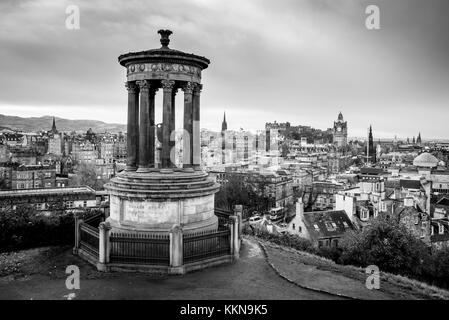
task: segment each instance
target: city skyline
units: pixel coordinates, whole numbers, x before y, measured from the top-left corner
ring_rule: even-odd
[[[381,136],[375,135],[375,140],[391,140],[396,139],[399,141],[403,140],[405,143],[408,138],[411,144],[413,138],[417,138],[422,132],[418,132],[418,134],[410,136],[404,136],[396,135],[392,137],[390,136]],[[102,121],[97,119],[71,119],[47,115],[36,117],[30,117],[27,119],[36,118],[50,118],[55,119],[57,123],[60,120],[92,121]],[[237,132],[242,130],[246,132],[250,132],[255,135],[258,132],[265,131],[265,127],[254,130],[246,129],[238,126],[232,127],[226,130],[233,131]],[[363,140],[368,138],[368,132],[369,128],[367,128],[366,136],[348,135],[348,139],[351,140],[359,139]],[[428,141],[448,141],[449,139],[445,138],[436,138],[426,137],[428,138],[423,138],[423,142]],[[218,133],[221,129],[214,127],[206,127],[202,126],[200,129]],[[299,123],[290,123],[292,127],[303,126],[310,126],[307,124]],[[103,122],[104,124],[109,125],[119,125],[126,126],[122,123],[115,123]],[[326,128],[315,128],[323,131],[332,130],[332,127]],[[274,120],[269,122],[267,120],[266,124],[276,122],[280,124],[282,123],[278,121]],[[48,131],[46,126],[40,129],[36,131]],[[62,132],[68,133],[74,130],[60,130]],[[95,130],[93,131],[99,133],[104,131],[100,130],[101,131]],[[177,132],[181,132],[181,128],[177,128]],[[74,131],[80,132],[87,130],[76,130]],[[5,115],[7,116],[11,116],[15,117],[15,115]],[[12,129],[17,130],[19,129],[14,129],[14,125]],[[26,119],[25,117],[22,119]]]
[[[21,116],[36,116],[51,115],[71,119],[92,119],[115,123],[126,123],[126,92],[122,80],[124,71],[117,61],[124,48],[137,51],[160,47],[155,29],[168,26],[174,31],[171,48],[187,48],[187,52],[203,52],[211,61],[211,66],[202,74],[207,84],[203,90],[201,115],[203,127],[212,129],[220,127],[222,113],[226,111],[230,129],[261,130],[266,122],[278,121],[306,125],[325,130],[330,127],[340,111],[348,122],[348,136],[366,136],[366,129],[372,123],[375,136],[381,138],[412,137],[420,132],[425,140],[446,138],[448,93],[446,87],[449,80],[448,48],[442,31],[449,29],[445,14],[448,4],[443,1],[433,0],[431,5],[423,5],[418,1],[375,1],[380,8],[381,30],[367,30],[365,25],[367,1],[343,1],[336,3],[328,1],[285,1],[283,6],[250,2],[236,5],[207,1],[192,1],[188,3],[168,3],[156,1],[149,7],[138,1],[127,3],[111,2],[106,6],[79,1],[81,24],[79,30],[67,30],[65,24],[67,1],[7,1],[0,4],[4,17],[1,22],[0,41],[2,48],[1,68],[9,76],[0,78],[4,91],[0,100],[0,113]],[[177,128],[182,124],[182,112],[177,113]],[[182,109],[182,99],[178,99],[177,108]],[[157,110],[156,118],[160,123],[161,111]],[[160,93],[156,98],[159,105],[162,98]],[[13,32],[20,28],[20,34]]]

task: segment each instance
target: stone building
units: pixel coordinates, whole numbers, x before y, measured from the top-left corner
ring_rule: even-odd
[[[430,239],[432,247],[437,249],[448,248],[449,246],[449,197],[444,196],[434,203],[432,207],[430,227]]]
[[[21,189],[48,188],[55,187],[56,179],[56,169],[54,165],[26,165],[10,162],[0,164],[0,175],[5,181],[7,189],[14,189],[12,190]]]
[[[85,141],[75,141],[72,145],[72,157],[75,162],[85,162],[93,164],[95,164],[96,159],[98,159],[98,150],[96,146],[91,142],[87,140],[83,140]]]
[[[353,224],[344,210],[335,210],[311,212],[304,212],[304,206],[302,201],[300,198],[296,204],[296,215],[289,223],[287,229],[288,233],[310,240],[315,247],[338,247],[341,239],[347,232],[354,229]]]
[[[233,176],[239,176],[244,184],[250,187],[261,196],[270,200],[271,206],[273,208],[286,208],[288,205],[293,203],[293,179],[292,174],[286,170],[268,171],[270,170],[260,170],[244,169],[236,167],[227,167],[223,170],[210,171],[210,173],[219,183],[224,184]]]
[[[58,156],[62,156],[63,155],[65,150],[64,139],[64,135],[61,133],[56,133],[51,137],[49,138],[48,143],[48,152],[49,154],[53,154]]]
[[[11,175],[11,189],[21,189],[54,188],[56,184],[56,169],[54,165],[20,165],[16,167],[13,167]]]
[[[24,146],[26,143],[26,139],[24,135],[20,133],[14,132],[3,132],[1,136],[0,135],[1,141],[2,143],[8,146],[15,147]]]
[[[18,165],[17,163],[9,162],[3,162],[1,163],[0,164],[0,178],[2,181],[2,188],[5,189],[11,189],[11,183],[13,167],[17,167]]]
[[[114,143],[111,141],[101,141],[99,144],[99,158],[104,159],[104,162],[107,164],[112,164],[114,160]]]
[[[89,187],[83,186],[81,187],[53,188],[0,191],[0,212],[3,210],[15,210],[21,206],[32,206],[33,208],[41,213],[53,213],[57,210],[63,209],[66,211],[75,211],[78,209],[99,209],[101,206],[101,197],[96,195],[95,191]]]
[[[126,145],[126,136],[122,134],[119,134],[117,139],[114,141],[113,146],[113,159],[118,162],[122,162],[126,161],[127,154]]]
[[[10,160],[10,154],[9,149],[7,145],[3,143],[0,143],[0,162],[6,162]]]
[[[28,165],[33,165],[37,164],[37,153],[34,149],[27,147],[26,148],[22,147],[10,147],[10,159],[8,159],[12,162]]]
[[[312,211],[319,211],[330,210],[334,209],[335,203],[335,194],[344,189],[345,187],[343,183],[328,181],[314,181],[310,187],[305,189],[308,196],[313,198]]]

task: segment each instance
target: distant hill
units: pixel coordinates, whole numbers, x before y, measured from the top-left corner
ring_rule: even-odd
[[[90,127],[95,132],[104,132],[106,131],[116,133],[121,131],[126,132],[126,124],[111,124],[95,120],[72,120],[55,117],[57,131],[87,131]],[[5,128],[29,132],[33,132],[41,130],[51,130],[53,118],[52,116],[33,117],[25,118],[0,114],[0,128]]]

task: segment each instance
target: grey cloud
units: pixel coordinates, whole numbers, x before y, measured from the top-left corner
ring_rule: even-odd
[[[62,112],[59,106],[109,107],[110,122],[122,120],[126,101],[124,70],[117,62],[118,55],[130,51],[143,50],[160,46],[156,30],[166,26],[174,31],[170,47],[207,56],[213,63],[204,73],[205,89],[203,95],[204,123],[220,122],[223,109],[228,108],[231,116],[241,110],[255,115],[246,121],[234,116],[230,127],[262,128],[265,121],[281,120],[327,128],[341,109],[350,123],[350,135],[363,134],[370,123],[380,131],[408,135],[419,130],[436,137],[445,136],[444,129],[432,125],[432,113],[425,113],[422,108],[441,113],[438,121],[449,120],[445,109],[449,101],[447,86],[449,82],[449,50],[446,38],[449,25],[446,15],[449,3],[444,0],[419,1],[415,0],[377,1],[336,0],[230,1],[133,1],[73,1],[81,8],[81,30],[69,31],[64,28],[65,6],[70,2],[26,1],[1,1],[0,9],[4,17],[0,21],[0,87],[0,113],[3,105],[53,106],[56,112]],[[381,7],[381,31],[367,31],[364,26],[364,8],[371,2]],[[398,127],[393,120],[403,118],[405,111],[409,116],[408,122]]]

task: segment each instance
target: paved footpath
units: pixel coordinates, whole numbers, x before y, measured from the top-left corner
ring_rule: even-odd
[[[0,299],[148,299],[289,299],[342,299],[338,297],[305,289],[287,281],[278,275],[267,262],[259,245],[253,240],[245,239],[242,246],[241,259],[232,264],[215,267],[181,276],[158,276],[134,273],[99,273],[66,250],[58,257],[50,259],[52,264],[53,272],[49,272],[45,261],[45,271],[37,271],[33,274],[14,279],[10,276],[0,278]],[[65,286],[65,276],[64,271],[67,263],[79,265],[81,272],[80,290],[68,291]]]

